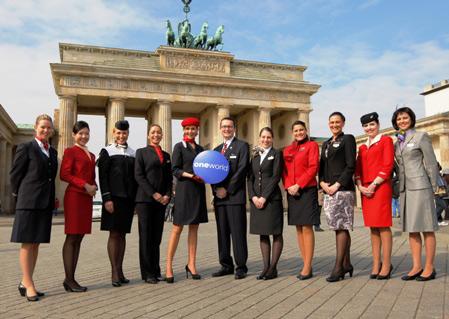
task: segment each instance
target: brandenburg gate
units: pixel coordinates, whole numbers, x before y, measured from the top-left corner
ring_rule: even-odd
[[[231,116],[236,120],[238,137],[252,144],[256,143],[259,130],[266,126],[272,127],[275,134],[275,147],[282,147],[291,142],[289,131],[293,121],[299,119],[309,123],[309,114],[312,110],[310,99],[320,86],[304,81],[305,66],[268,63],[235,59],[231,53],[170,46],[161,46],[153,52],[60,43],[60,63],[51,63],[51,69],[55,91],[59,98],[56,124],[58,131],[58,151],[61,157],[64,149],[72,145],[71,129],[79,114],[100,115],[105,116],[106,123],[105,144],[112,142],[111,132],[114,123],[126,116],[146,118],[148,124],[157,123],[163,128],[164,136],[161,146],[165,150],[171,153],[171,127],[172,119],[180,119],[190,115],[201,119],[200,142],[206,149],[210,149],[222,142],[218,124],[221,118]]]

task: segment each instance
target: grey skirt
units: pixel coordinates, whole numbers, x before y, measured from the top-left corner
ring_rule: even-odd
[[[354,191],[338,191],[333,195],[324,194],[323,208],[330,230],[352,230],[353,228],[354,215],[355,193]]]
[[[402,227],[403,232],[432,232],[438,230],[438,221],[437,219],[434,195],[432,189],[428,188],[429,189],[415,190],[406,190],[400,193],[400,212]]]

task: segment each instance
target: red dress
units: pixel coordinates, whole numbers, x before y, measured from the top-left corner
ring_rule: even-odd
[[[361,196],[362,200],[362,209],[365,226],[370,227],[392,227],[392,211],[391,207],[392,197],[392,190],[391,175],[394,163],[394,149],[392,139],[387,136],[377,135],[369,147],[365,144],[360,145],[357,159],[355,176],[356,180],[360,180],[365,187],[369,186],[374,180],[378,176],[384,179],[384,182],[377,186],[373,197],[369,198],[363,195]]]
[[[85,183],[95,185],[95,156],[90,152],[90,159],[85,151],[76,145],[65,150],[60,169],[60,179],[68,183],[65,193],[64,200],[65,234],[91,234],[92,220],[93,197],[88,194],[84,188]]]

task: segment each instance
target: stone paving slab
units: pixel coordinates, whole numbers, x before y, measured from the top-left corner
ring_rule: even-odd
[[[82,246],[77,275],[78,282],[90,288],[86,293],[66,293],[62,286],[64,275],[61,253],[64,237],[62,224],[58,218],[53,226],[51,244],[42,245],[35,275],[35,281],[39,290],[45,291],[47,295],[36,303],[30,303],[18,295],[17,286],[20,276],[18,257],[18,244],[9,243],[11,228],[4,218],[0,232],[0,318],[224,318],[428,318],[449,318],[449,283],[446,276],[449,268],[448,236],[437,232],[436,280],[424,283],[400,281],[400,277],[411,265],[407,235],[395,230],[392,262],[395,268],[392,279],[387,281],[368,280],[371,263],[371,250],[368,229],[363,227],[361,216],[358,212],[352,238],[352,262],[355,268],[353,278],[346,276],[345,280],[331,284],[326,282],[325,278],[332,268],[335,255],[335,244],[334,233],[330,231],[316,233],[316,245],[314,263],[314,278],[306,281],[299,281],[295,278],[301,266],[294,228],[286,226],[284,230],[284,249],[279,265],[279,278],[269,281],[259,281],[255,278],[262,266],[258,240],[258,236],[249,235],[249,276],[245,279],[237,281],[231,276],[212,278],[211,273],[218,269],[215,221],[212,214],[209,223],[200,226],[197,267],[204,279],[197,281],[185,278],[184,267],[187,259],[186,242],[186,232],[183,232],[174,263],[175,283],[171,285],[162,282],[157,285],[149,285],[141,281],[138,260],[137,218],[133,224],[132,233],[127,236],[127,249],[124,268],[126,276],[131,279],[131,284],[116,288],[110,285],[110,267],[106,249],[107,233],[99,231],[99,223],[93,222],[93,234],[85,237]],[[166,223],[163,240],[161,266],[165,264],[166,247],[171,225]]]

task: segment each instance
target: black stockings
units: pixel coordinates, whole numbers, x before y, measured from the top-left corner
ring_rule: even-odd
[[[84,236],[83,234],[67,234],[63,247],[62,253],[63,257],[63,263],[66,277],[64,281],[70,285],[79,286],[75,279],[75,272],[79,256],[81,243]]]
[[[336,259],[334,267],[332,271],[332,275],[337,275],[353,267],[352,266],[350,260],[350,254],[351,238],[348,230],[336,230]]]
[[[124,257],[126,245],[126,234],[121,232],[115,231],[110,231],[107,247],[109,258],[111,263],[112,271],[112,281],[117,281],[125,279],[122,268]]]
[[[282,234],[278,235],[273,235],[273,246],[271,252],[271,248],[270,237],[267,235],[260,235],[260,245],[264,267],[263,272],[262,270],[261,276],[263,276],[270,272],[272,272],[276,270],[279,259],[282,252],[283,246],[283,238]],[[271,264],[270,261],[270,251],[271,253]]]

